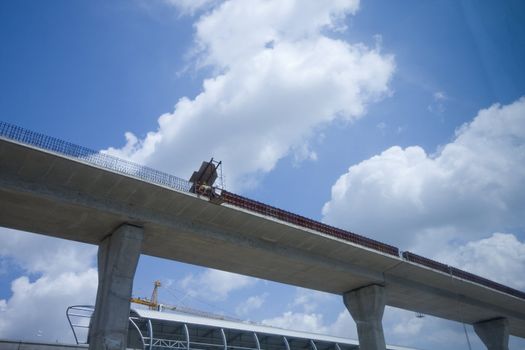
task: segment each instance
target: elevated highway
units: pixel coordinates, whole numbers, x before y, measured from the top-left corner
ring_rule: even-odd
[[[27,137],[4,131],[0,136],[0,226],[98,245],[124,223],[142,228],[144,233],[140,253],[149,255],[223,270],[341,295],[375,284],[383,289],[386,305],[471,324],[494,319],[506,319],[509,334],[525,338],[525,299],[522,292],[465,277],[417,259],[407,259],[397,254],[397,250],[373,248],[375,243],[363,244],[323,231],[319,227],[283,219],[276,215],[225,202],[213,203],[208,197],[190,193],[188,183],[158,172],[81,148],[71,151],[73,145],[43,136],[35,141],[36,134]]]

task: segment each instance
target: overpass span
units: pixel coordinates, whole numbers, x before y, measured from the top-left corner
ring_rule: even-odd
[[[219,204],[204,196],[189,192],[191,184],[170,175],[7,124],[1,123],[0,128],[0,226],[98,245],[124,223],[143,228],[144,236],[140,249],[143,254],[209,267],[341,295],[373,284],[384,288],[387,305],[469,324],[495,319],[507,319],[510,334],[525,338],[525,293],[409,253],[400,255],[397,248],[225,192],[224,202]]]

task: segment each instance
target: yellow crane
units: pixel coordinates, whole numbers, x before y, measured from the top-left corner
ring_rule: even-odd
[[[137,298],[132,297],[131,302],[147,306],[152,310],[157,310],[159,309],[158,296],[158,288],[161,287],[161,282],[157,280],[155,281],[154,282],[154,288],[152,294],[151,299],[137,297]]]
[[[154,286],[151,298],[131,297],[130,301],[133,303],[144,305],[149,307],[149,309],[154,310],[161,311],[165,309],[169,310],[182,312],[205,317],[223,320],[228,320],[237,322],[241,322],[242,320],[232,317],[224,315],[220,315],[209,312],[199,310],[187,307],[176,306],[164,304],[160,304],[158,301],[158,290],[162,285],[160,281],[154,281]]]
[[[146,298],[136,297],[131,297],[130,301],[133,303],[144,305],[149,307],[150,310],[154,310],[161,311],[164,309],[171,310],[190,311],[194,311],[192,309],[165,304],[159,303],[158,298],[158,290],[162,285],[160,280],[154,281],[154,286],[151,297],[150,299]]]

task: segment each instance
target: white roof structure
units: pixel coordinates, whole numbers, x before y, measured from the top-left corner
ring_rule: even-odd
[[[128,347],[133,344],[133,329],[139,329],[147,349],[173,348],[181,349],[239,349],[246,350],[250,349],[257,350],[268,349],[297,350],[301,349],[316,350],[344,350],[359,349],[359,344],[357,340],[334,336],[285,329],[247,322],[214,318],[180,312],[162,312],[146,309],[132,309],[129,317],[135,324],[130,326],[130,336]],[[410,350],[406,347],[387,345],[387,349],[396,350]],[[171,335],[171,338],[163,338],[167,335]],[[147,346],[151,344],[151,348]]]

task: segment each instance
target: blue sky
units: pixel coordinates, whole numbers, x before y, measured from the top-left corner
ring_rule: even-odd
[[[226,187],[247,196],[409,249],[523,289],[525,266],[525,225],[521,215],[525,206],[524,170],[525,84],[525,12],[521,1],[363,1],[306,2],[140,0],[132,1],[5,1],[0,3],[0,107],[4,121],[143,163],[185,178],[203,160],[213,156],[225,162]],[[154,279],[160,279],[170,286],[160,293],[166,302],[179,303],[282,326],[294,327],[355,337],[355,327],[345,315],[340,298],[148,257],[141,257],[134,288],[137,295],[148,296]],[[5,230],[0,234],[0,311],[6,315],[23,314],[22,296],[46,301],[57,318],[40,336],[52,340],[63,336],[52,332],[51,325],[60,330],[65,300],[88,304],[94,290],[94,248]],[[426,348],[466,348],[466,340],[462,325],[390,309],[385,316],[387,342]],[[12,327],[0,319],[0,337],[20,337]],[[52,259],[58,253],[80,258],[71,266]],[[53,297],[30,294],[45,286],[55,293]],[[18,320],[38,334],[38,314],[33,322]],[[514,348],[525,348],[525,342],[512,338]],[[206,140],[198,149],[193,143],[198,136]],[[469,334],[474,347],[481,348],[474,334]],[[66,281],[76,293],[64,291]]]

